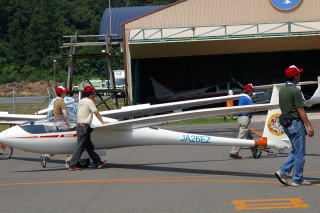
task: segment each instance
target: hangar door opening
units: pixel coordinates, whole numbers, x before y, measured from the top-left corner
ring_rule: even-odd
[[[197,89],[207,87],[214,85],[221,85],[218,87],[225,87],[227,82],[237,81],[243,84],[250,83],[257,85],[276,83],[280,83],[284,81],[283,72],[286,67],[293,64],[304,69],[301,81],[315,81],[319,74],[320,60],[320,50],[315,50],[311,51],[299,51],[283,52],[261,53],[239,54],[217,55],[158,58],[136,59],[132,59],[132,84],[133,104],[144,103],[160,103],[155,96],[154,89],[151,82],[151,78],[155,79],[172,92],[179,92],[187,90]]]

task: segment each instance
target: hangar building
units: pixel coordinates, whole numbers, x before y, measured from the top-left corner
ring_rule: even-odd
[[[123,23],[123,37],[125,53],[125,62],[129,99],[132,104],[145,103],[153,97],[154,93],[150,79],[151,77],[160,79],[170,86],[172,90],[177,91],[197,88],[227,81],[231,77],[241,82],[246,83],[250,82],[256,85],[279,82],[283,81],[283,72],[286,67],[293,64],[304,69],[303,80],[316,80],[320,66],[320,0],[200,0],[181,0],[170,5],[159,8],[151,12]]]

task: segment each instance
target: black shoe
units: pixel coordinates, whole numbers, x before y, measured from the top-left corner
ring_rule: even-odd
[[[230,155],[229,156],[234,159],[242,159],[242,157],[237,154],[230,153]]]

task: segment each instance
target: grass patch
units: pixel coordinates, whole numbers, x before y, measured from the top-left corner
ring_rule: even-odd
[[[9,125],[0,125],[0,132],[5,130],[9,128],[10,127],[12,126]]]
[[[33,114],[38,111],[43,109],[47,108],[48,104],[46,102],[42,103],[16,103],[14,111],[13,106],[12,104],[0,104],[0,111],[4,112],[8,112],[10,114]],[[0,132],[10,127],[10,125],[0,125]]]
[[[0,111],[5,112],[7,112],[11,114],[33,114],[38,111],[43,109],[47,108],[48,104],[49,103],[45,102],[43,103],[16,103],[15,106],[15,111],[13,108],[13,104],[0,104]]]
[[[100,111],[106,111],[109,109],[103,104],[101,104],[101,100],[97,97],[96,97],[95,101],[94,101],[96,105],[98,104],[100,105],[96,108]],[[112,100],[110,99],[106,101],[106,103],[111,109],[115,109],[115,107]],[[118,104],[120,108],[124,106],[125,105],[124,100],[123,98],[119,98],[118,100]],[[105,98],[104,96],[103,98]]]
[[[232,123],[237,121],[237,119],[233,119],[229,118],[226,119],[222,118],[202,118],[200,119],[189,120],[183,121],[174,122],[167,124],[170,125],[185,125],[202,124],[208,124],[225,123]]]

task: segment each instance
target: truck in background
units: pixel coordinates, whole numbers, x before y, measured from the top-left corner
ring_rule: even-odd
[[[89,80],[92,85],[93,87],[94,85],[94,88],[98,90],[103,89],[108,89],[109,85],[109,80],[92,79],[90,80]],[[72,89],[74,91],[78,91],[82,90],[85,86],[89,86],[90,84],[86,81],[81,82],[78,86],[73,86]]]
[[[115,79],[116,89],[124,89],[125,87],[125,71],[123,70],[113,70]],[[97,90],[108,89],[110,88],[110,80],[92,79],[88,81],[92,82],[91,83]],[[77,86],[73,86],[72,90],[74,91],[78,91],[83,89],[86,86],[90,85],[87,81],[83,81]]]
[[[125,87],[125,71],[123,70],[115,70],[113,71],[114,73],[116,88],[117,89],[124,89]]]

